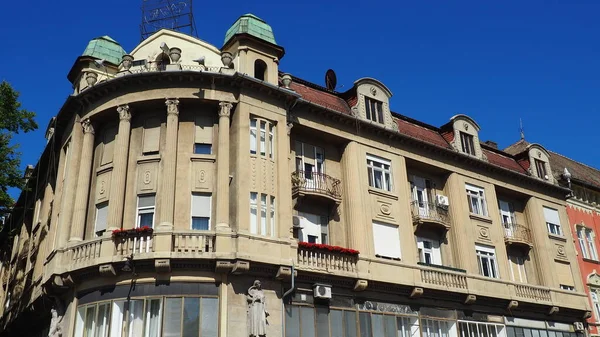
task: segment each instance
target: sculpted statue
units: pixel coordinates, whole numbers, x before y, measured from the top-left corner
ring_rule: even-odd
[[[62,326],[63,314],[58,312],[58,310],[52,307],[51,312],[51,319],[48,337],[63,337]]]
[[[269,314],[266,310],[266,304],[264,292],[262,290],[260,281],[255,280],[252,286],[248,290],[247,298],[248,308],[248,326],[249,336],[252,337],[266,336],[266,332],[267,318]]]

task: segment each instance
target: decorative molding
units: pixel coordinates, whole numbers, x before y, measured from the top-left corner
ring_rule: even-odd
[[[99,272],[101,276],[108,277],[112,277],[116,276],[116,272],[113,265],[111,264],[105,264],[99,266]]]
[[[125,104],[127,105],[122,105],[117,107],[117,111],[119,115],[120,120],[123,121],[129,122],[131,119],[131,111],[129,105]]]
[[[492,224],[493,222],[493,220],[489,217],[487,217],[479,215],[472,213],[470,213],[469,216],[471,219],[486,223]]]
[[[284,266],[280,266],[277,272],[276,277],[277,280],[290,280],[292,275],[291,271],[291,267]]]
[[[416,287],[412,289],[410,296],[410,298],[418,298],[422,296],[424,292],[423,288],[421,287]]]
[[[593,272],[588,275],[587,280],[587,284],[591,286],[600,287],[600,276],[596,271],[594,268]]]
[[[250,263],[247,261],[236,261],[233,266],[232,270],[232,274],[242,274],[248,272],[250,269]]]
[[[173,114],[174,115],[178,115],[179,113],[178,105],[179,103],[178,97],[173,99],[167,99],[166,98],[165,103],[167,107],[167,114],[169,115]]]
[[[368,281],[363,279],[357,279],[355,283],[353,289],[354,291],[359,292],[364,291],[368,286]]]
[[[233,104],[229,102],[219,102],[219,106],[220,108],[218,114],[219,117],[225,117],[229,118],[230,116],[231,110],[233,106]]]
[[[370,195],[371,194],[376,195],[382,197],[393,200],[398,200],[398,196],[395,195],[389,192],[376,189],[369,187],[368,191]]]
[[[470,294],[466,296],[464,303],[465,304],[469,305],[475,303],[477,299],[476,295],[474,295]]]
[[[478,235],[479,239],[487,241],[490,241],[490,233],[489,228],[488,228],[484,226],[478,226]]]
[[[560,244],[555,244],[556,254],[556,258],[566,260],[567,258],[566,250],[564,245]]]
[[[157,273],[162,274],[171,272],[171,268],[170,259],[156,259],[155,262],[155,269]]]
[[[88,118],[82,121],[81,120],[81,124],[83,131],[84,134],[95,134],[95,131],[90,119]]]

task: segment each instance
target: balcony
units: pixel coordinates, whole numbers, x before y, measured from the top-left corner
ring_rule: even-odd
[[[466,271],[454,268],[447,267],[427,264],[423,263],[417,263],[424,268],[420,270],[421,278],[422,282],[435,287],[450,288],[464,290],[468,289]]]
[[[328,175],[322,173],[303,171],[297,171],[292,174],[292,197],[301,197],[312,196],[333,202],[338,206],[341,202],[342,198],[341,189],[341,181]]]
[[[521,225],[514,223],[509,224],[505,223],[504,225],[505,233],[505,243],[509,245],[516,245],[523,246],[526,248],[532,248],[532,241],[530,231],[526,226]]]
[[[297,263],[299,268],[303,270],[310,271],[330,273],[356,273],[357,271],[358,252],[354,253],[346,253],[342,251],[332,251],[325,248],[304,247],[301,242],[297,252]],[[339,247],[329,246],[335,248],[341,248]],[[306,246],[310,246],[313,244],[308,244]]]
[[[414,225],[418,226],[426,224],[429,225],[447,230],[450,228],[450,217],[449,213],[448,206],[444,206],[438,205],[434,203],[425,203],[414,200],[411,203],[411,211]]]

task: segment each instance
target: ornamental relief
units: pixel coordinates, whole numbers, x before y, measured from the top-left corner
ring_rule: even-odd
[[[112,171],[108,171],[101,174],[96,178],[96,203],[105,201],[109,199],[111,173],[111,172]]]
[[[192,189],[195,191],[205,191],[212,190],[212,184],[214,173],[214,164],[206,162],[194,162],[192,165],[192,173],[193,185]]]
[[[491,236],[489,228],[485,226],[478,226],[477,235],[478,233],[478,239],[484,241],[491,241]]]
[[[560,259],[567,260],[567,256],[565,248],[566,247],[562,244],[555,244],[556,258]]]
[[[158,163],[154,162],[152,163],[148,163],[142,164],[138,166],[138,179],[137,184],[138,188],[138,193],[144,193],[156,191],[156,186]]]
[[[387,200],[382,198],[373,196],[372,202],[373,218],[395,223],[397,218],[394,209],[393,205],[391,200]]]
[[[256,159],[255,157],[251,157],[250,161],[251,181],[251,190],[256,191],[257,189],[257,182],[256,163]]]

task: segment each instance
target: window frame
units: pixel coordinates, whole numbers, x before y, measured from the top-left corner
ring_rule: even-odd
[[[575,287],[573,286],[562,284],[559,285],[560,289],[568,291],[572,291],[575,292]]]
[[[381,258],[393,259],[402,260],[402,248],[400,236],[399,226],[394,224],[387,223],[376,221],[372,221],[373,239],[374,246],[375,256]],[[395,254],[385,255],[391,252],[392,248],[388,247],[382,251],[386,254],[381,254],[382,250],[377,249],[378,244],[377,240],[378,238],[375,232],[375,226],[390,227],[395,227],[395,234],[394,245],[393,249]],[[392,237],[385,236],[390,240]],[[391,231],[394,229],[387,229]]]
[[[249,131],[249,135],[250,155],[258,157],[267,158],[274,161],[276,156],[276,123],[272,121],[253,115],[250,116]]]
[[[549,178],[546,168],[546,162],[536,158],[533,158],[534,162],[534,164],[538,178],[546,180],[547,178],[548,176]]]
[[[598,293],[598,289],[590,287],[589,290],[590,295],[590,299],[594,313],[595,322],[599,322],[600,320],[600,296]]]
[[[208,193],[194,192],[192,192],[191,197],[190,221],[190,229],[193,230],[199,230],[193,228],[193,224],[194,218],[207,218],[208,220],[208,228],[205,230],[212,230],[212,217],[211,219],[212,211],[212,194]],[[208,212],[209,217],[195,216],[194,215],[194,199],[195,197],[206,198],[208,198],[208,207],[209,205]]]
[[[545,206],[543,207],[544,213],[544,218],[547,225],[548,232],[550,235],[563,236],[565,236],[564,235],[560,221],[560,214],[559,214],[557,209],[550,208]],[[549,221],[548,220],[548,216],[549,212],[556,212],[556,216],[558,220],[558,224],[553,223]]]
[[[467,183],[466,182],[465,187],[468,201],[469,211],[472,214],[487,217],[489,216],[485,194],[485,188],[484,188]],[[477,205],[481,212],[475,212],[473,204],[474,199],[476,201]]]
[[[375,155],[367,154],[366,159],[368,175],[368,182],[370,187],[384,191],[393,192],[394,186],[393,181],[392,164],[391,160],[376,156]],[[379,171],[381,174],[381,187],[377,187],[375,171]],[[377,166],[373,164],[379,164],[382,166]]]
[[[478,263],[478,267],[480,275],[491,278],[499,279],[500,277],[497,260],[497,255],[494,247],[476,244],[475,246],[476,250],[476,255]],[[485,275],[484,264],[484,259],[487,259],[486,264],[488,264],[488,273],[491,275]]]
[[[443,265],[443,263],[441,251],[440,242],[430,238],[426,237],[416,237],[417,243],[417,250],[419,257],[419,262],[434,265]],[[430,254],[430,262],[426,262],[426,254]],[[430,248],[426,248],[425,245],[426,242],[430,243]]]
[[[108,228],[108,213],[109,201],[105,201],[97,204],[96,204],[94,223],[94,234],[98,237],[102,236],[104,232],[106,232]],[[98,214],[101,208],[104,209],[105,207],[106,211],[106,217],[105,222],[106,220],[105,228],[102,230],[98,230]],[[98,232],[103,232],[101,233]]]
[[[385,124],[385,115],[383,106],[384,102],[378,100],[370,97],[364,96],[365,104],[365,115],[366,119],[379,124]]]
[[[141,215],[151,213],[146,211],[152,210],[152,225],[148,227],[154,228],[154,226],[156,222],[156,194],[154,193],[149,193],[147,194],[140,194],[137,196],[136,211],[136,228],[140,228],[141,226]],[[153,206],[144,206],[140,207],[139,204],[141,196],[142,197],[147,197],[149,196],[153,196],[154,198],[154,202]],[[140,212],[140,211],[144,211],[145,212]]]
[[[460,139],[462,152],[469,155],[474,156],[476,156],[475,140],[474,136],[468,133],[462,132],[464,131],[459,131],[459,135]]]

